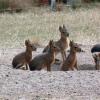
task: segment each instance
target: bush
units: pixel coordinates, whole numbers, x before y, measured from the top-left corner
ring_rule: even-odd
[[[34,6],[40,6],[40,2],[41,4],[40,0],[32,0],[33,7]]]
[[[9,7],[9,3],[8,0],[0,0],[0,10],[3,10],[8,8]]]

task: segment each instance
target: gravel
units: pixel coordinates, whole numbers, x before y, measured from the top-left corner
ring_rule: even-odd
[[[1,49],[0,52],[1,59],[0,64],[0,100],[100,100],[100,79],[99,81],[100,75],[100,71],[96,71],[94,65],[93,59],[91,54],[90,51],[91,46],[82,46],[83,50],[85,50],[85,52],[79,53],[77,53],[77,57],[78,61],[79,71],[66,71],[68,72],[59,71],[60,67],[60,65],[55,65],[57,64],[52,65],[52,70],[51,72],[47,72],[45,69],[40,71],[33,71],[33,72],[28,70],[26,71],[18,69],[18,70],[12,68],[11,61],[12,63],[12,58],[18,53],[24,50],[23,48],[15,49],[4,49],[6,50]],[[43,48],[40,48],[36,51],[38,52],[33,52],[33,57],[41,52]],[[60,55],[58,55],[59,57],[60,59]]]

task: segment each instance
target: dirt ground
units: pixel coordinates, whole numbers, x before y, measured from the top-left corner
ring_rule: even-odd
[[[92,46],[82,45],[81,44],[82,49],[86,52],[77,53],[77,57],[78,61],[79,71],[71,71],[65,72],[59,71],[60,69],[60,64],[56,64],[52,65],[52,70],[51,72],[47,72],[46,70],[39,71],[35,71],[31,72],[32,71],[26,71],[18,69],[18,70],[12,68],[12,67],[11,63],[14,56],[18,53],[23,51],[24,49],[25,48],[13,49],[0,49],[0,89],[0,100],[100,100],[100,79],[99,81],[100,75],[100,71],[95,71],[94,62],[90,50]],[[38,48],[36,52],[33,52],[33,57],[37,55],[42,52],[43,48]],[[61,59],[60,54],[56,57],[60,59]]]

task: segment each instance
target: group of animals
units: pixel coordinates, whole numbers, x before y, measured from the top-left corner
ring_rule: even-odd
[[[36,47],[33,43],[30,42],[30,40],[26,40],[25,43],[26,47],[26,51],[19,54],[14,57],[12,63],[13,68],[17,69],[21,69],[33,71],[36,70],[40,70],[44,68],[47,68],[47,71],[51,71],[51,67],[53,63],[54,64],[57,59],[55,58],[58,53],[61,53],[62,57],[62,62],[60,70],[63,71],[76,70],[74,69],[78,70],[77,62],[77,58],[76,53],[79,52],[83,52],[83,51],[78,44],[73,42],[73,41],[68,42],[69,36],[69,34],[64,24],[63,26],[59,26],[59,30],[61,35],[59,40],[57,41],[50,40],[48,44],[44,49],[42,53],[36,56],[32,59],[32,51],[36,51],[37,48]],[[100,68],[100,54],[94,54],[93,56],[95,63],[95,67],[98,71]],[[91,50],[92,53],[96,52],[100,52],[100,45],[95,45]],[[68,56],[66,56],[66,50],[68,47],[69,45],[70,49]],[[23,67],[24,66],[26,67]]]

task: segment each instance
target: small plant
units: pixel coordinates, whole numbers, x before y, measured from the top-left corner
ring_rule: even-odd
[[[40,0],[32,0],[32,5],[35,6],[40,6],[41,4]]]
[[[0,11],[3,11],[9,7],[9,4],[8,0],[0,0]]]

